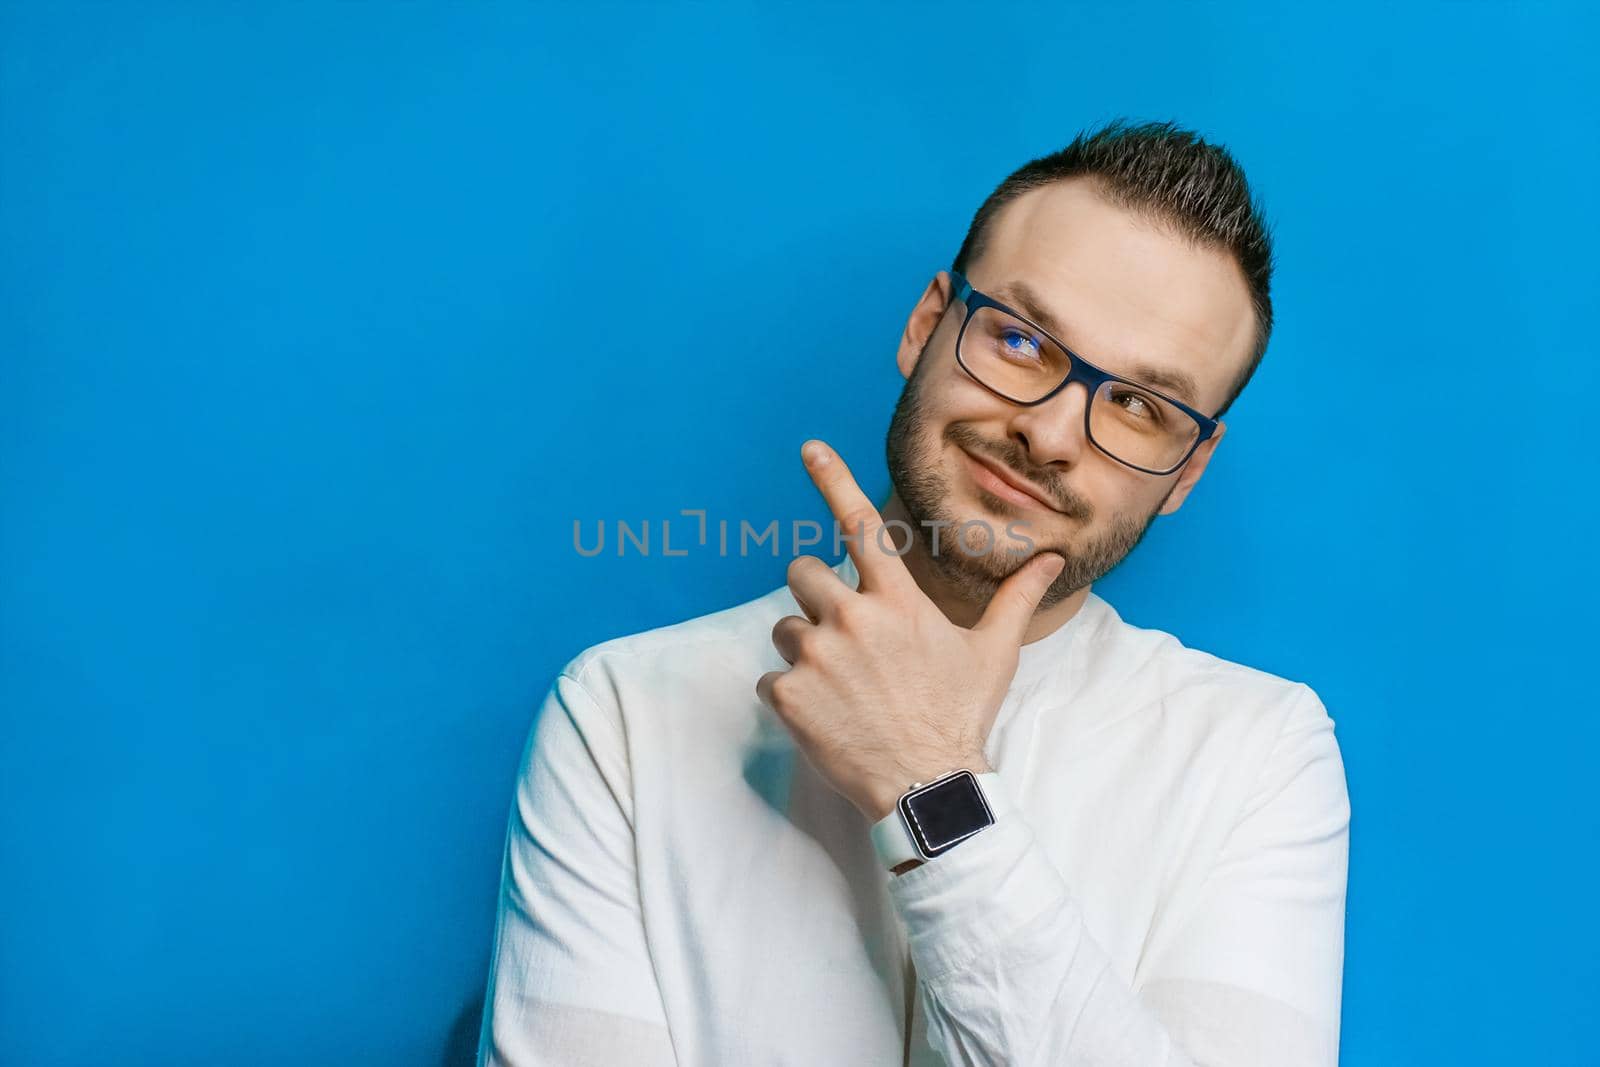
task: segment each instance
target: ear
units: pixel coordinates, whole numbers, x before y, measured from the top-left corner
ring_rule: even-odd
[[[1159,514],[1166,515],[1177,511],[1193,487],[1199,480],[1226,431],[1226,424],[1219,421],[1215,432],[1208,440],[1198,447],[1179,473],[1176,481],[1163,505],[1159,510]]]
[[[916,365],[918,358],[941,319],[951,299],[952,285],[948,272],[940,271],[934,277],[912,310],[902,335],[897,354],[897,364],[903,377],[909,378]]]

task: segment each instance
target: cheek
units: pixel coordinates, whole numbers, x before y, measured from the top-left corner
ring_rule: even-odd
[[[915,386],[930,420],[936,413],[941,421],[984,423],[1005,420],[1014,408],[972,379],[956,361],[952,347],[945,346],[935,350],[930,347],[919,361]]]
[[[1069,478],[1069,482],[1093,506],[1095,516],[1093,524],[1098,530],[1123,517],[1144,518],[1159,507],[1172,480],[1147,478],[1125,469],[1097,452],[1092,452]]]

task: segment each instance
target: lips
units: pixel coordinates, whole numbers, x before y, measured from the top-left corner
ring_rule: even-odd
[[[1060,511],[1043,491],[1008,469],[988,459],[963,450],[963,454],[976,469],[975,478],[983,488],[992,492],[999,487],[1009,488],[1012,493],[1001,491],[994,494],[1008,499],[1017,494],[1027,498],[1034,504],[1054,512]],[[1001,483],[1000,487],[985,484],[984,474],[990,480]]]

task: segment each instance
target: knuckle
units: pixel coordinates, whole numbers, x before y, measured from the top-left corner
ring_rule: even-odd
[[[793,651],[797,657],[810,645],[810,626],[796,616],[785,616],[773,626],[773,643],[779,647]]]
[[[835,619],[838,625],[847,630],[857,630],[866,622],[864,606],[861,601],[860,597],[852,597],[843,599],[835,608]]]
[[[805,555],[795,557],[786,568],[786,580],[791,583],[803,577],[813,563],[820,562],[816,557]]]
[[[781,673],[768,684],[768,694],[774,709],[783,712],[788,712],[791,708],[793,695],[792,691],[792,682],[788,673]]]

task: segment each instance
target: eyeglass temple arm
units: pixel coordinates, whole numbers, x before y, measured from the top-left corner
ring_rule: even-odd
[[[965,303],[973,288],[963,274],[951,269],[950,273],[954,287],[953,298]]]

